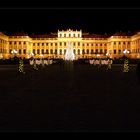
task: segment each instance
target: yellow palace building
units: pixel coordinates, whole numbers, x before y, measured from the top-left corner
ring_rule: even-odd
[[[124,54],[123,52],[126,48],[129,52],[128,57],[133,58],[140,58],[140,32],[138,32],[134,34],[126,34],[121,32],[108,36],[110,35],[99,35],[95,34],[83,33],[82,30],[78,31],[74,31],[74,30],[69,29],[65,31],[64,30],[60,31],[59,29],[57,33],[44,34],[40,35],[29,35],[22,33],[16,33],[11,35],[7,35],[1,32],[0,33],[0,59],[5,58],[3,59],[11,58],[15,56],[23,58],[30,58],[34,53],[34,57],[39,58],[43,57],[46,58],[64,58],[64,54],[65,55],[68,42],[71,42],[76,59],[79,58],[95,58],[99,57],[102,58],[106,58],[108,53],[110,58],[119,58],[123,56]]]

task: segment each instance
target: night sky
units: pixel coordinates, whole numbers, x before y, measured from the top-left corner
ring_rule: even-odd
[[[70,28],[75,30],[77,29],[78,30],[82,29],[83,32],[86,32],[100,34],[106,34],[104,33],[111,34],[119,31],[126,32],[130,31],[132,32],[139,31],[140,29],[140,9],[116,8],[117,9],[110,8],[112,9],[103,8],[105,9],[99,8],[82,8],[68,8],[70,9],[64,8],[59,8],[55,9],[55,8],[50,9],[46,8],[25,8],[21,9],[19,8],[17,9],[0,9],[0,16],[2,20],[1,19],[0,26],[0,31],[7,32],[5,33],[19,32],[24,31],[25,33],[32,34],[44,34],[52,32],[57,32],[59,28],[59,30],[65,30]]]

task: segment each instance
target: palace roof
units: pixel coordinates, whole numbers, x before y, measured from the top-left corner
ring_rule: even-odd
[[[33,34],[29,36],[32,38],[57,38],[57,34]]]
[[[103,35],[99,34],[83,34],[82,37],[85,38],[107,38],[110,37],[106,34]]]

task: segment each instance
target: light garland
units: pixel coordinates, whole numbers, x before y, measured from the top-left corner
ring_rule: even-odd
[[[128,59],[125,59],[124,62],[124,67],[123,72],[129,72],[129,63]]]
[[[19,72],[25,74],[24,67],[24,65],[23,60],[19,60]]]

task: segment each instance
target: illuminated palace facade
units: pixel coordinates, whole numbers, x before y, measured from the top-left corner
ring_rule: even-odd
[[[96,57],[106,58],[108,53],[110,54],[109,58],[119,58],[123,56],[123,51],[126,49],[131,53],[127,54],[129,58],[140,58],[140,32],[138,32],[132,35],[125,34],[120,32],[121,33],[116,33],[110,36],[106,35],[88,34],[90,33],[82,33],[82,30],[78,31],[74,31],[69,29],[65,31],[59,31],[56,33],[52,33],[43,35],[29,35],[21,33],[11,35],[7,35],[1,32],[0,35],[0,58],[5,58],[5,59],[14,57],[16,55],[17,57],[26,58],[30,58],[32,53],[33,55],[34,53],[34,57],[38,58],[42,57],[47,58],[64,58],[65,52],[66,54],[67,43],[70,42],[72,43],[73,50],[75,54],[76,58],[98,58]],[[13,50],[16,50],[17,52],[16,54],[12,54]]]

